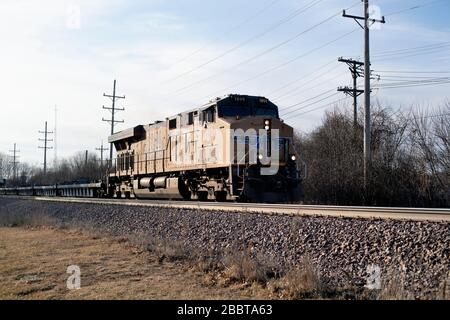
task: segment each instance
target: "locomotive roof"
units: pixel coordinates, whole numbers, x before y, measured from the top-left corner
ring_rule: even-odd
[[[194,111],[203,110],[222,102],[229,101],[229,99],[237,97],[241,97],[245,99],[246,99],[247,102],[252,102],[252,104],[259,100],[263,99],[267,102],[266,103],[275,107],[278,107],[270,101],[270,100],[263,96],[239,95],[241,94],[230,94],[223,96],[209,101],[208,103],[204,104],[199,107],[188,110],[172,116],[167,118],[169,119],[173,118],[181,114],[189,113]]]
[[[218,97],[199,107],[182,112],[176,115],[171,116],[166,118],[166,121],[177,117],[183,114],[187,114],[191,112],[199,111],[204,110],[212,106],[214,106],[230,100],[230,99],[234,98],[236,100],[233,102],[247,102],[247,105],[253,105],[257,103],[263,103],[277,108],[278,107],[268,99],[262,96],[256,96],[233,94],[229,94],[222,97]],[[108,142],[111,143],[117,141],[134,138],[142,136],[143,128],[142,124],[138,126],[120,131],[112,135],[108,138]],[[160,124],[165,121],[155,121],[154,123],[148,124],[151,126]],[[235,98],[243,98],[243,101]]]

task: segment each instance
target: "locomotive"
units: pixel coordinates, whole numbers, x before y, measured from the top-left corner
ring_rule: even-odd
[[[13,188],[0,188],[0,194],[16,194],[20,195],[123,198],[234,201],[247,202],[294,203],[302,200],[301,180],[297,164],[297,157],[293,144],[293,128],[284,123],[279,116],[278,107],[265,97],[244,95],[228,95],[214,100],[202,106],[150,124],[140,125],[115,133],[108,138],[108,142],[114,144],[117,156],[110,164],[110,170],[102,181],[92,183],[58,184],[48,186]]]
[[[113,167],[107,178],[107,194],[111,197],[132,197],[150,199],[160,198],[194,200],[270,202],[298,202],[302,199],[301,184],[293,143],[293,128],[284,123],[279,116],[278,107],[265,97],[242,95],[229,95],[213,100],[202,106],[147,125],[141,125],[113,134],[108,138],[108,142],[114,144],[117,154]]]

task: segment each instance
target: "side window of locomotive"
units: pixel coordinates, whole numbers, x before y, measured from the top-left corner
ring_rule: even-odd
[[[175,118],[170,120],[169,121],[169,130],[176,129],[177,127],[177,119]]]
[[[189,112],[188,115],[188,120],[187,124],[190,125],[192,125],[194,122],[194,112]]]
[[[215,109],[212,107],[203,111],[203,121],[210,123],[215,121]]]

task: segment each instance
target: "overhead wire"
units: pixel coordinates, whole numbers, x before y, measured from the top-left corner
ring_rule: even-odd
[[[313,0],[304,6],[298,9],[288,16],[280,20],[276,23],[263,31],[243,41],[227,50],[216,56],[172,78],[166,81],[165,83],[173,81],[185,76],[193,72],[202,68],[207,65],[220,59],[242,47],[251,42],[261,37],[282,25],[290,21],[299,15],[323,1],[324,0]]]
[[[266,5],[254,14],[224,32],[220,35],[216,37],[212,40],[207,42],[199,48],[180,59],[170,66],[169,68],[171,68],[187,60],[219,40],[220,39],[238,29],[245,25],[265,12],[270,8],[280,1],[281,0],[273,0]]]
[[[269,73],[282,68],[317,51],[326,47],[344,38],[357,31],[359,29],[355,28],[353,31],[347,32],[340,36],[319,46],[312,49],[293,58],[285,62],[268,69],[254,76],[245,79],[227,87],[216,91],[205,97],[207,98],[216,94],[235,87],[242,84],[253,80],[261,77]]]
[[[303,30],[302,31],[287,39],[282,41],[271,47],[265,50],[226,69],[202,79],[196,81],[177,90],[172,93],[178,93],[193,87],[199,84],[210,80],[214,78],[222,75],[242,66],[246,65],[254,60],[263,56],[287,44],[313,30],[331,20],[341,14],[341,12],[332,15],[322,20],[316,24]]]

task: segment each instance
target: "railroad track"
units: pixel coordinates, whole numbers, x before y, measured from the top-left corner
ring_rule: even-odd
[[[36,197],[19,197],[25,199],[32,199],[40,201],[79,203],[104,204],[112,205],[177,208],[204,210],[216,210],[239,212],[257,213],[296,216],[324,216],[337,217],[360,218],[371,218],[422,221],[450,222],[450,209],[412,208],[372,207],[336,206],[312,205],[280,204],[245,203],[211,202],[175,201],[142,200],[106,199],[72,198]]]

